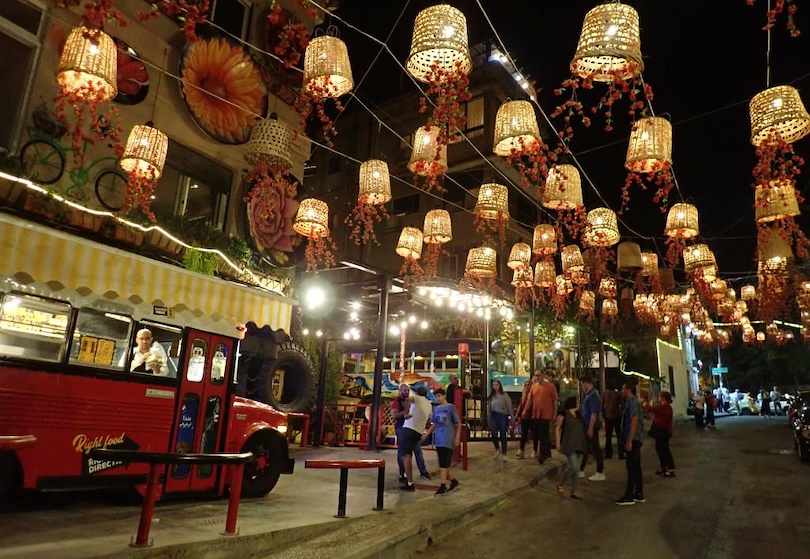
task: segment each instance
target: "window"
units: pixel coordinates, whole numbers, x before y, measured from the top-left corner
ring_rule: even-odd
[[[129,370],[133,372],[133,367],[136,363],[133,358],[135,349],[138,342],[138,338],[144,329],[149,330],[152,336],[152,347],[159,346],[145,359],[146,367],[135,367],[134,372],[145,374],[155,374],[152,368],[147,365],[154,360],[161,367],[158,375],[177,379],[183,331],[179,328],[146,321],[139,323],[136,338],[136,343],[128,353],[130,355]]]
[[[471,138],[483,135],[484,123],[484,96],[480,96],[470,100],[466,105],[466,119],[465,132],[467,136]]]
[[[203,381],[206,362],[207,348],[207,342],[200,338],[195,338],[192,343],[191,348],[191,354],[189,358],[186,375],[188,381],[197,383]]]
[[[68,361],[72,364],[94,367],[112,368],[122,372],[129,363],[128,351],[133,321],[130,317],[123,315],[86,308],[81,308],[78,313],[74,329]]]
[[[34,69],[40,48],[39,37],[44,7],[39,5],[37,0],[3,0],[0,4],[0,50],[3,54],[3,62],[0,66],[0,97],[3,101],[0,105],[0,146],[10,150],[16,149],[20,131],[24,122],[28,97],[33,79]]]
[[[0,312],[0,357],[7,357],[52,362],[62,362],[64,357],[67,328],[71,311],[71,305],[32,296],[13,293],[4,295]]]
[[[230,191],[233,180],[233,174],[231,170],[185,147],[170,140],[167,161],[155,192],[155,198],[152,203],[152,210],[161,215],[175,215],[182,216],[190,220],[200,220],[204,223],[220,230],[224,229]]]
[[[213,0],[211,10],[211,21],[223,30],[244,40],[247,38],[248,26],[250,18],[250,4],[249,0]]]
[[[407,196],[393,199],[391,213],[393,215],[401,215],[419,212],[419,193]]]
[[[212,384],[218,385],[223,383],[226,373],[229,350],[226,344],[215,344],[214,353],[211,365],[210,380]]]

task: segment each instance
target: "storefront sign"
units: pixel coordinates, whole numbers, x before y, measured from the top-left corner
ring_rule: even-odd
[[[94,474],[124,465],[123,461],[104,459],[94,459],[89,456],[90,451],[97,448],[102,448],[124,450],[138,450],[140,446],[127,436],[124,432],[119,435],[102,435],[94,437],[89,437],[85,434],[79,434],[74,437],[72,444],[76,452],[82,453],[83,475],[90,475]]]
[[[153,306],[153,314],[159,316],[164,316],[168,318],[174,318],[175,316],[174,307],[158,306]]]
[[[713,376],[718,376],[722,374],[727,374],[728,372],[728,368],[726,367],[712,367],[711,371]]]

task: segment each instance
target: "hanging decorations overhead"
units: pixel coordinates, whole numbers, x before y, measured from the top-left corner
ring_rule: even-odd
[[[667,249],[665,260],[668,266],[675,267],[681,259],[681,255],[686,247],[686,242],[691,239],[695,238],[699,233],[698,210],[693,204],[683,203],[676,203],[669,210],[664,230],[664,233],[667,237],[666,241]]]
[[[670,193],[675,186],[674,177],[671,170],[672,162],[672,127],[669,121],[660,117],[644,117],[635,122],[631,131],[625,163],[628,172],[622,191],[622,210],[629,208],[631,187],[636,184],[644,191],[651,186],[655,188],[653,201],[665,211]]]
[[[579,239],[585,227],[585,210],[583,202],[581,178],[579,171],[575,166],[568,164],[553,165],[549,171],[542,193],[542,206],[556,211],[558,220],[567,231],[571,239]]]
[[[616,213],[607,208],[597,208],[588,212],[587,216],[586,227],[583,237],[583,241],[587,246],[594,247],[609,247],[618,243],[620,239],[620,234],[618,229]]]
[[[484,236],[485,242],[492,241],[497,237],[497,245],[503,245],[505,241],[505,229],[510,219],[507,187],[496,183],[485,183],[480,187],[474,211],[474,221],[476,230]]]
[[[155,217],[150,207],[157,181],[160,177],[166,160],[168,145],[168,136],[154,127],[152,122],[147,122],[146,125],[138,125],[134,126],[127,140],[124,152],[119,162],[120,167],[129,174],[126,189],[125,203],[121,211],[125,214],[137,207],[142,210],[148,219],[154,223]]]
[[[350,239],[358,245],[364,245],[370,242],[379,245],[374,228],[375,223],[379,223],[389,218],[385,205],[392,199],[389,169],[387,163],[381,160],[373,159],[361,164],[359,172],[359,193],[356,203],[343,222],[350,228]]]
[[[643,266],[642,255],[640,247],[637,243],[629,242],[621,242],[617,248],[617,269],[621,272],[629,272],[634,273],[642,270]]]
[[[497,268],[496,264],[497,254],[495,250],[488,246],[474,248],[469,250],[465,267],[465,273],[474,278],[495,278],[497,275]]]
[[[425,276],[427,278],[433,277],[437,275],[439,262],[442,252],[442,245],[451,241],[453,237],[451,217],[448,211],[443,209],[434,209],[427,212],[424,222],[423,233],[423,242],[427,245],[423,260]]]
[[[446,172],[448,167],[447,156],[447,147],[438,143],[438,136],[439,132],[437,128],[420,127],[415,131],[411,155],[407,168],[418,177],[424,177],[423,188],[429,192],[435,189],[439,194],[444,190],[438,179]]]
[[[308,271],[318,272],[319,267],[327,268],[335,265],[334,252],[336,248],[331,238],[328,224],[329,210],[327,203],[318,199],[308,198],[301,201],[292,228],[298,233],[308,239],[305,255]]]
[[[644,66],[640,46],[639,18],[636,10],[629,6],[618,2],[610,2],[595,7],[586,14],[575,54],[571,64],[571,71],[581,77],[604,82],[612,82],[617,78],[625,80],[635,76],[643,70]]]
[[[557,233],[553,226],[549,224],[540,224],[534,227],[533,236],[532,251],[535,255],[542,256],[549,256],[554,254],[558,251],[557,237]]]
[[[751,126],[751,143],[757,147],[766,140],[768,136],[775,133],[788,143],[793,143],[810,133],[810,115],[805,108],[798,91],[793,87],[784,85],[769,88],[755,95],[750,102],[749,107]]]
[[[57,82],[63,95],[68,95],[94,103],[100,103],[113,99],[117,92],[117,52],[113,39],[101,30],[81,26],[73,29],[68,36],[60,58],[57,70]]]
[[[568,245],[563,248],[561,255],[561,264],[563,273],[583,270],[585,267],[584,261],[579,246],[575,245]]]
[[[507,262],[507,266],[512,269],[516,270],[525,266],[529,266],[531,260],[532,248],[527,244],[519,241],[512,246]]]
[[[522,151],[528,146],[541,138],[534,108],[530,102],[523,100],[510,100],[504,102],[499,108],[496,115],[493,148],[494,153],[501,156],[507,156],[516,151]]]
[[[411,285],[418,282],[418,279],[422,277],[423,271],[419,265],[418,262],[422,254],[423,242],[423,236],[422,231],[414,227],[403,227],[399,237],[395,252],[405,260],[400,270],[400,275],[404,277],[406,285]]]
[[[271,113],[268,117],[257,122],[250,132],[250,137],[244,157],[245,161],[251,165],[255,165],[261,161],[272,168],[277,167],[285,171],[292,167],[291,149],[292,129],[287,123],[278,119],[277,113]]]
[[[757,223],[766,223],[800,215],[800,211],[795,188],[791,181],[773,181],[768,185],[756,185],[755,190],[755,215]]]
[[[556,279],[556,272],[554,262],[551,260],[540,260],[535,266],[535,285],[540,288],[547,289],[554,287]]]
[[[700,277],[707,282],[715,280],[717,267],[714,255],[707,245],[703,244],[696,244],[685,248],[683,252],[683,257],[685,269],[687,273]]]

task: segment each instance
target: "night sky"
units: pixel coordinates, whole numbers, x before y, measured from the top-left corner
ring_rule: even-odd
[[[722,277],[750,274],[755,270],[755,234],[751,172],[756,161],[753,147],[749,142],[748,100],[766,86],[766,32],[761,29],[765,22],[766,0],[758,0],[753,8],[743,0],[650,0],[627,2],[640,12],[641,46],[645,63],[644,80],[654,88],[654,109],[659,116],[669,114],[674,125],[674,169],[685,199],[698,205],[702,238],[715,251]],[[577,0],[555,1],[521,1],[481,0],[507,48],[523,70],[536,82],[540,103],[549,114],[563,100],[552,91],[570,76],[569,64],[575,50],[584,15],[599,2]],[[603,123],[596,117],[590,130],[577,128],[572,147],[589,175],[614,210],[619,209],[620,191],[626,173],[623,166],[630,126],[629,119],[617,120],[613,132],[604,132]],[[791,84],[801,92],[806,105],[810,99],[803,89],[810,86],[810,6],[798,1],[797,25],[806,32],[796,39],[788,36],[782,15],[772,33],[771,85]],[[342,0],[337,15],[380,39],[386,39],[407,0]],[[387,53],[382,53],[368,76],[356,91],[360,97],[380,101],[414,89]],[[640,234],[657,237],[658,247],[664,251],[663,232],[665,217],[651,201],[652,193],[634,190],[631,207],[623,219]],[[380,47],[333,19],[348,45],[356,84],[361,79]],[[435,1],[411,0],[388,43],[401,62],[407,57],[415,14]],[[471,43],[494,38],[475,0],[453,0],[449,3],[465,12]],[[586,205],[589,209],[602,205],[591,189],[583,184]],[[810,138],[798,141],[795,151],[810,159]],[[810,170],[805,170],[797,185],[806,197]],[[654,250],[653,241],[638,240],[644,249]],[[806,232],[808,207],[799,219]],[[624,239],[633,238],[623,229]]]

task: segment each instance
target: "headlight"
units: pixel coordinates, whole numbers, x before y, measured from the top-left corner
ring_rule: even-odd
[[[277,431],[282,434],[286,434],[288,429],[288,426],[286,425],[282,425],[277,427]]]

